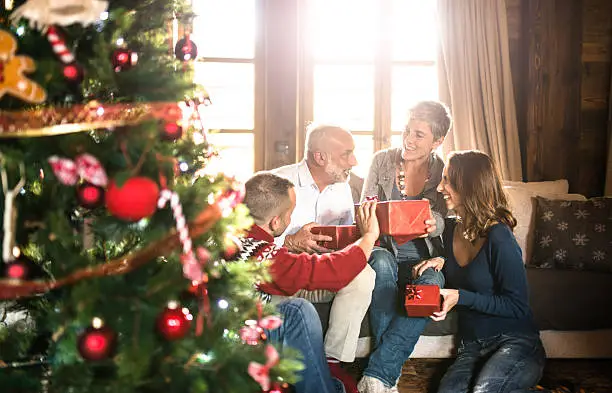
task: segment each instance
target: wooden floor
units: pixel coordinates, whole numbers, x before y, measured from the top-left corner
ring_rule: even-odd
[[[540,385],[560,393],[612,393],[612,359],[602,360],[563,360],[549,359]],[[398,386],[400,393],[436,393],[437,383],[452,360],[448,359],[410,359],[404,365]],[[349,370],[354,374],[360,377],[363,364],[356,362]]]

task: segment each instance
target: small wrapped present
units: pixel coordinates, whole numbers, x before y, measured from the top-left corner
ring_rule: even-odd
[[[326,235],[332,237],[332,241],[323,242],[319,242],[320,245],[328,249],[337,250],[342,249],[358,240],[361,236],[361,235],[356,225],[339,225],[337,226],[319,226],[311,228],[311,233]]]
[[[441,311],[441,299],[439,287],[436,285],[412,285],[410,284],[406,286],[405,301],[405,306],[408,317],[429,317],[435,312]]]
[[[427,233],[426,220],[432,218],[428,200],[411,200],[401,201],[392,201],[378,202],[376,211],[381,234],[391,235],[399,245],[406,242],[414,239]]]

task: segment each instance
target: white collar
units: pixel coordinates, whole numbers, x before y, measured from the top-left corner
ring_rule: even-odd
[[[302,160],[298,165],[298,178],[299,186],[302,187],[311,186],[316,184],[313,178],[306,162],[306,160]]]

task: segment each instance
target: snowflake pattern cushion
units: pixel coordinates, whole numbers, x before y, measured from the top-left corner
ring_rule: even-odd
[[[612,198],[593,198],[586,201],[565,201],[548,199],[541,197],[537,197],[534,250],[530,265],[542,268],[561,268],[581,270],[612,272]]]

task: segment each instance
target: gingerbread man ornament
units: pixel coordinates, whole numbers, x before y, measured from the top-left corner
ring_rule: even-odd
[[[38,84],[24,76],[24,73],[29,73],[35,71],[35,62],[29,57],[20,55],[14,56],[17,49],[17,41],[11,34],[3,30],[0,30],[0,98],[5,94],[10,94],[24,101],[31,103],[41,103],[45,101],[46,97],[46,91]]]

